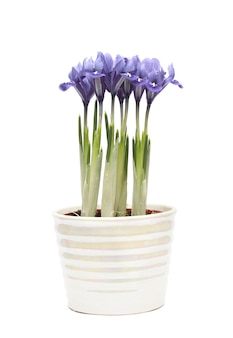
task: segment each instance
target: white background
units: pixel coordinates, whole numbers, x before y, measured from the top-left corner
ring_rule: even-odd
[[[232,207],[233,198],[232,159],[233,153],[232,54],[232,20],[231,1],[133,1],[120,0],[113,2],[101,0],[77,1],[67,0],[15,1],[1,1],[0,10],[0,111],[1,181],[0,284],[0,337],[131,337],[135,336],[168,338],[172,336],[182,338],[211,337],[214,333],[217,337],[232,338],[232,304],[233,300],[232,285],[233,232]],[[151,161],[149,201],[174,205],[177,209],[176,224],[166,303],[160,310],[140,315],[113,317],[83,315],[72,312],[67,307],[53,223],[52,212],[57,208],[80,204],[77,135],[77,116],[82,108],[81,101],[72,89],[64,93],[58,90],[58,85],[67,80],[69,70],[86,56],[95,56],[98,51],[109,52],[114,55],[118,53],[128,56],[137,54],[141,57],[158,57],[165,69],[172,61],[176,71],[176,78],[185,86],[182,90],[170,84],[153,105],[150,123],[153,156]]]

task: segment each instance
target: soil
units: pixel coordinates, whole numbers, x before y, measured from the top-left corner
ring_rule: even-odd
[[[75,217],[81,216],[81,210],[77,210],[77,211],[67,213],[64,215],[71,216],[77,216]],[[148,209],[146,211],[146,215],[154,214],[159,213],[160,213],[162,212],[158,210],[154,210]],[[123,216],[131,216],[131,209],[129,208],[126,209],[126,214]],[[101,217],[101,210],[99,209],[97,209],[95,217]]]

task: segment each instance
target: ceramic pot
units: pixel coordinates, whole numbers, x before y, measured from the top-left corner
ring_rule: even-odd
[[[64,215],[80,208],[75,207],[61,210],[54,213],[55,226],[68,301],[68,307],[75,311],[93,314],[114,315],[140,313],[156,309],[164,305],[165,299],[172,239],[174,224],[175,209],[171,207],[158,205],[149,205],[147,209],[160,211],[161,212],[140,216],[110,217],[85,217]]]

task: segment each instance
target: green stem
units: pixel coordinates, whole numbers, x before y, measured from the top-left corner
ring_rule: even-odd
[[[121,124],[121,130],[123,126],[123,102],[121,102],[120,105],[120,110]]]
[[[85,170],[84,165],[84,145],[83,141],[82,126],[81,117],[79,114],[78,121],[78,129],[79,147],[79,161],[80,165],[81,179],[81,195],[83,199],[83,189],[85,176],[84,171]]]
[[[144,130],[146,134],[148,131],[148,125],[149,115],[151,104],[147,104],[146,112],[145,117]]]
[[[124,116],[123,121],[122,131],[125,132],[126,130],[127,122],[128,114],[129,102],[129,98],[128,96],[125,100],[125,112]]]
[[[99,101],[99,120],[98,125],[101,126],[102,125],[102,121],[103,109],[103,101]]]
[[[87,121],[88,109],[88,105],[84,105],[84,128],[87,127]]]
[[[89,163],[90,159],[90,148],[89,133],[87,120],[88,112],[88,106],[86,105],[84,105],[84,116],[83,133],[83,142],[84,160],[84,166],[85,166]]]
[[[139,116],[139,112],[140,102],[136,102],[136,136],[139,137],[140,137],[140,127]]]
[[[114,113],[115,99],[115,95],[112,95],[111,98],[111,124],[114,124]]]

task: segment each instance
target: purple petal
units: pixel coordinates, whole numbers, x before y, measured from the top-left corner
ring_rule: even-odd
[[[113,85],[113,89],[111,90],[113,90],[113,94],[116,94],[119,89],[123,83],[124,82],[124,78],[120,76],[121,77],[117,76],[119,77],[116,77]]]
[[[135,80],[131,81],[133,85],[137,86],[141,86],[145,85],[148,81],[147,78],[142,79],[139,77],[138,76]]]
[[[152,58],[151,60],[152,66],[153,68],[159,71],[161,71],[161,66],[159,60],[155,58]]]
[[[103,66],[102,71],[103,69],[104,74],[106,74],[110,73],[113,67],[113,60],[111,55],[107,53],[105,54],[101,53],[103,52],[98,52],[98,54],[97,58],[99,58],[102,62]]]
[[[79,72],[73,67],[72,66],[71,72],[69,74],[69,76],[68,74],[70,80],[76,82],[79,78]]]
[[[171,83],[175,85],[178,85],[179,88],[183,88],[183,85],[181,84],[176,80],[172,80]]]
[[[59,85],[59,89],[63,91],[65,91],[71,87],[75,86],[75,83],[67,82],[69,83],[63,83]]]
[[[140,60],[138,56],[133,56],[132,58],[127,60],[126,63],[125,70],[124,68],[124,73],[128,73],[133,74],[136,72],[137,68],[140,63]]]
[[[85,105],[87,106],[88,105],[90,100],[94,93],[94,89],[92,85],[88,79],[87,78],[83,78],[83,80],[77,83],[76,83],[74,87],[81,97],[84,104]]]
[[[86,76],[94,79],[104,77],[105,75],[101,73],[95,72],[88,72],[87,71]]]
[[[87,71],[89,72],[93,72],[94,68],[94,62],[92,58],[85,58],[83,62],[83,70],[87,72]]]
[[[157,93],[159,92],[164,88],[160,85],[156,85],[153,83],[147,83],[146,86],[146,88],[150,91],[154,93]]]
[[[114,65],[113,67],[116,73],[119,74],[123,72],[125,68],[126,64],[126,58],[123,57],[119,55],[117,55],[115,60],[114,61]]]
[[[174,64],[172,64],[168,66],[169,77],[173,79],[175,75],[175,71],[173,65]]]
[[[130,81],[130,82],[137,81],[138,77],[137,75],[133,75],[129,73],[121,73],[122,76],[126,79]]]
[[[118,98],[120,103],[123,103],[124,99],[126,98],[125,91],[123,87],[123,86],[118,90],[117,95]]]
[[[134,94],[135,100],[136,102],[140,102],[141,99],[144,91],[145,90],[145,86],[136,86],[134,90]]]
[[[147,102],[149,105],[152,104],[153,101],[158,94],[159,93],[148,91],[150,90],[146,90],[146,96]]]
[[[98,55],[96,60],[94,64],[95,72],[100,73],[102,73],[103,72],[104,64],[102,57],[99,55]]]

